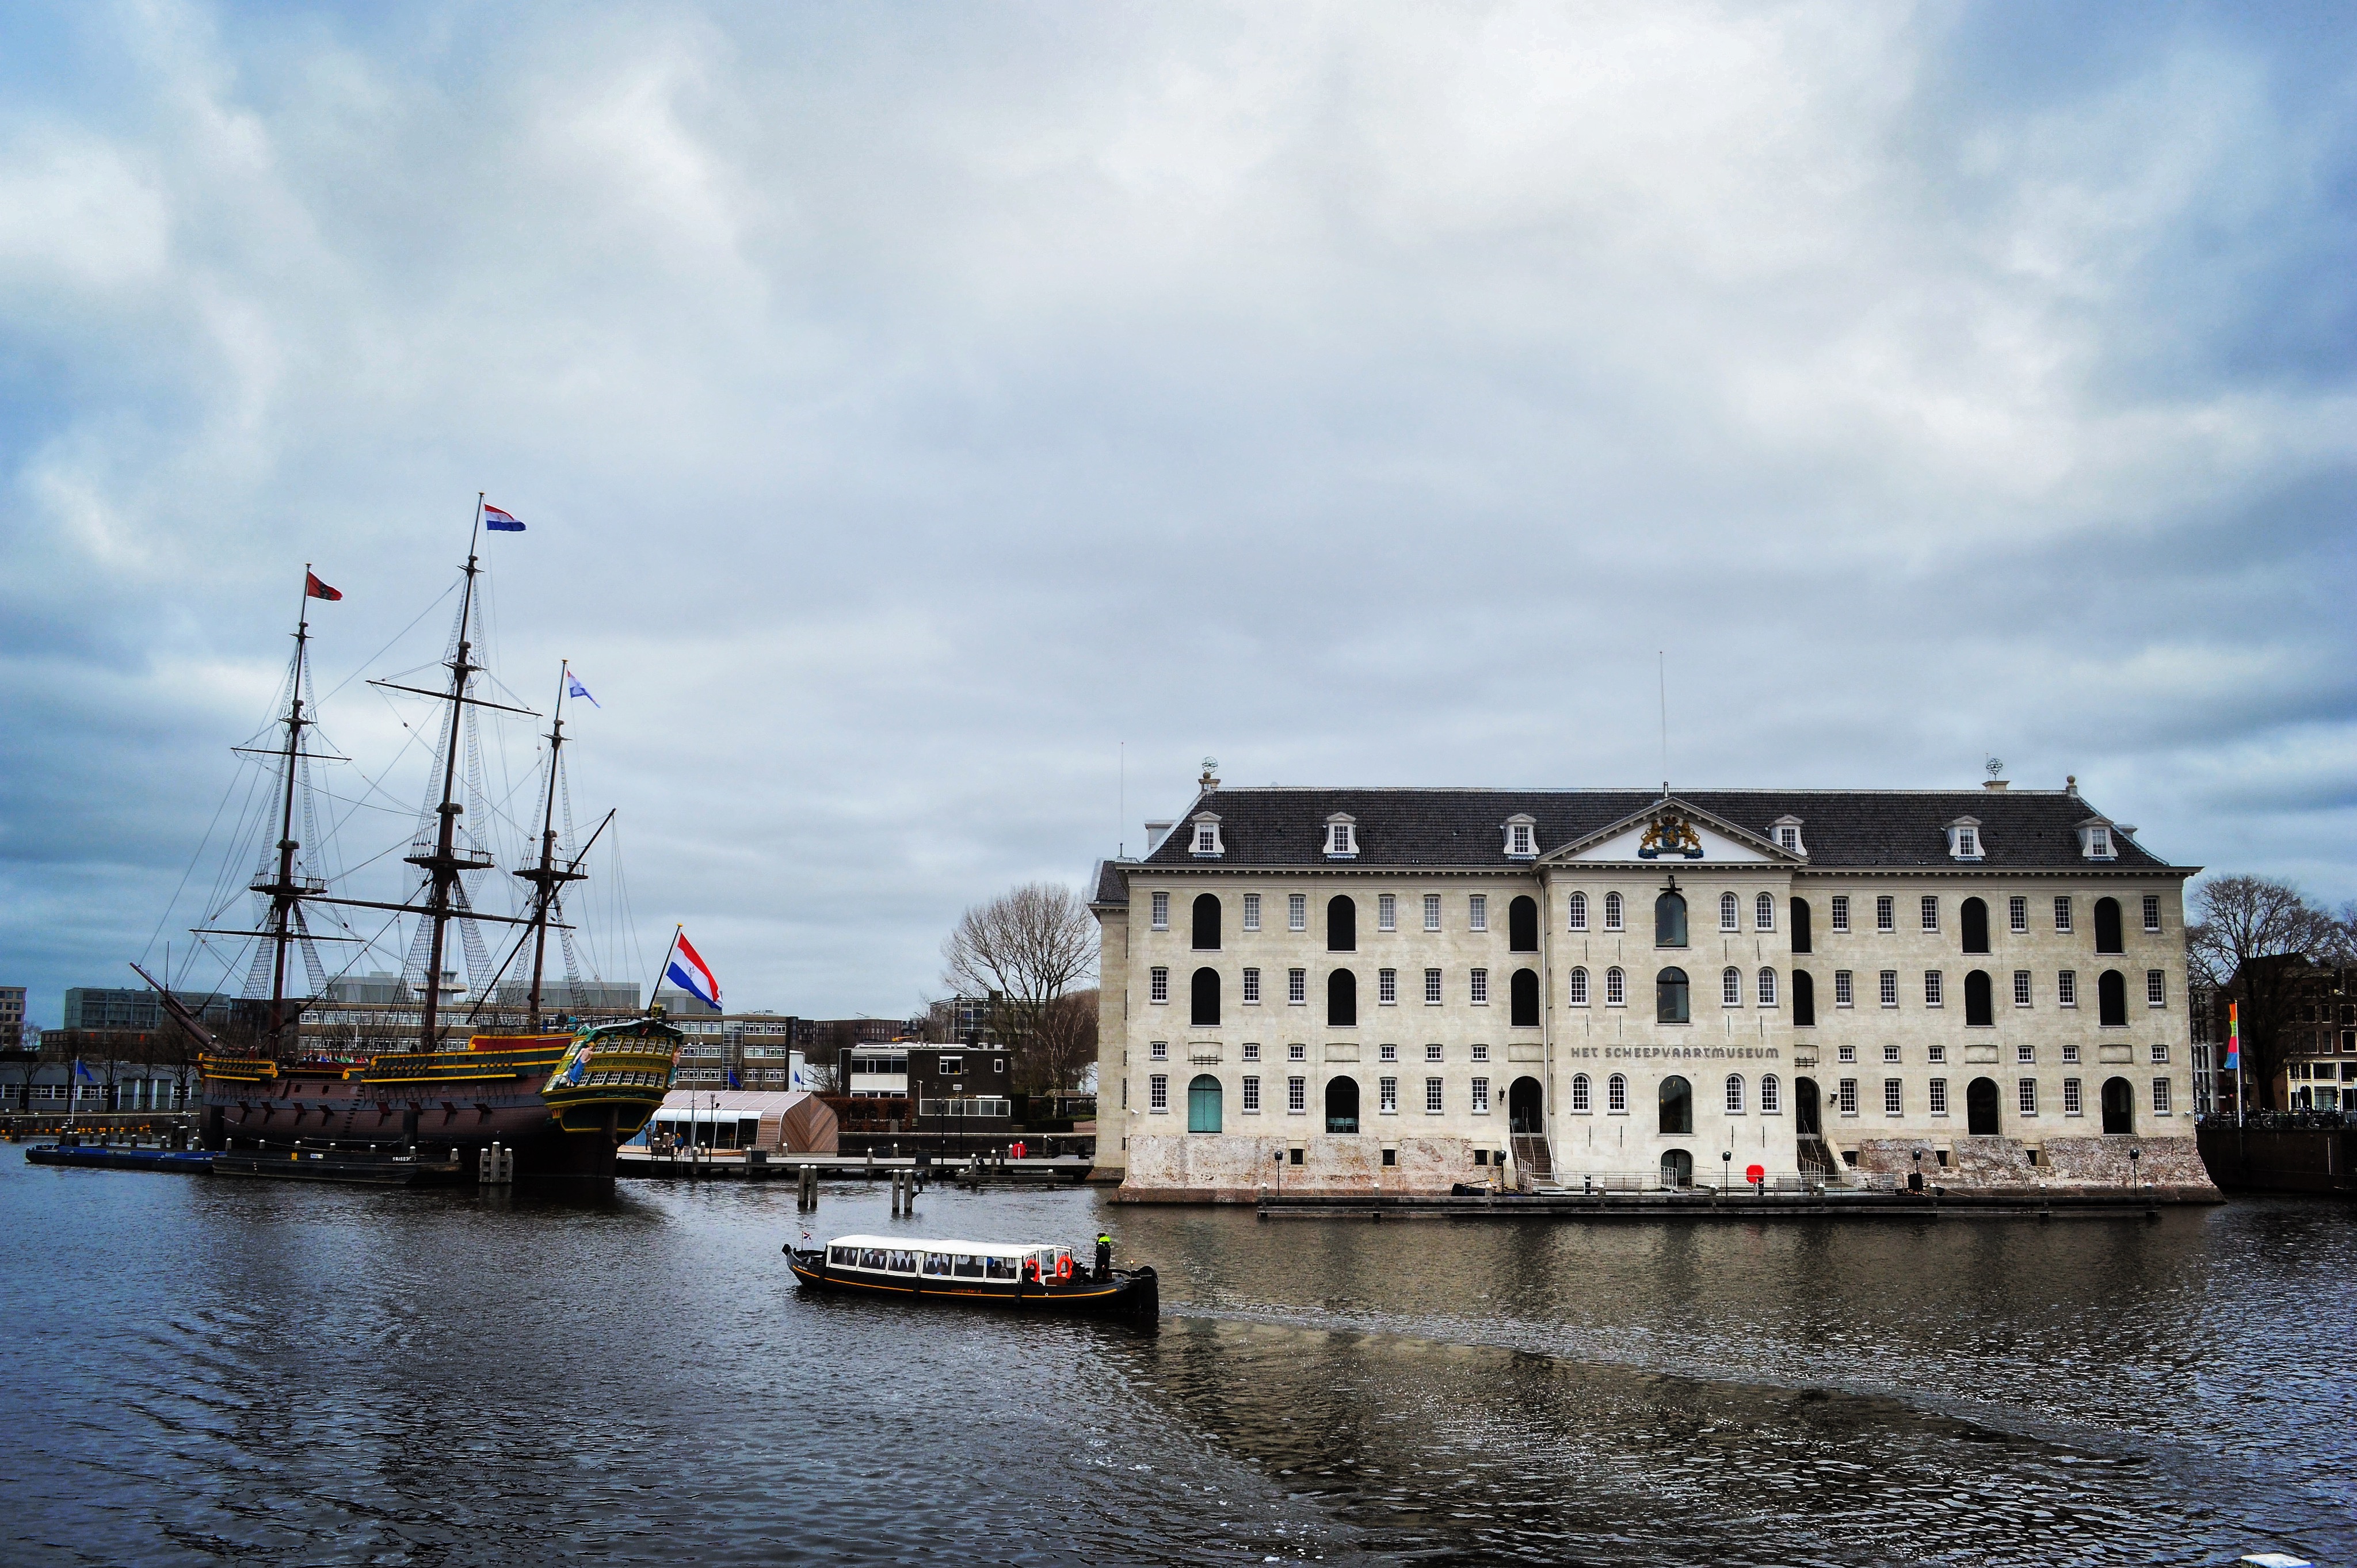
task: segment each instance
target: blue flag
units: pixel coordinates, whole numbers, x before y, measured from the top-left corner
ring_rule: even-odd
[[[567,670],[567,696],[591,701],[593,706],[602,709],[602,705],[587,690],[576,674]]]

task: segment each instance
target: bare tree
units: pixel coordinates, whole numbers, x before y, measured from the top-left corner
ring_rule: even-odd
[[[1029,1080],[1017,1086],[1028,1090],[1064,1094],[1076,1091],[1097,1058],[1099,992],[1095,987],[1064,993],[1043,1010],[1039,1032],[1029,1053]]]
[[[1018,1076],[1034,1081],[1048,1075],[1029,1062],[1039,1047],[1051,1008],[1077,984],[1092,976],[1096,950],[1096,928],[1085,903],[1065,886],[1038,883],[1020,886],[987,903],[969,908],[943,945],[945,983],[957,993],[992,998],[996,1023],[1016,1057]]]
[[[2194,893],[2195,921],[2187,929],[2188,963],[2196,983],[2210,985],[2237,1004],[2245,1080],[2255,1085],[2260,1104],[2272,1109],[2275,1077],[2282,1068],[2291,1042],[2287,1028],[2315,965],[2331,962],[2344,954],[2350,933],[2342,921],[2310,905],[2293,885],[2245,875],[2209,878]]]

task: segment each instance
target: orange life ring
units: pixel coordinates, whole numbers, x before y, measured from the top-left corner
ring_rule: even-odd
[[[1070,1254],[1060,1254],[1057,1259],[1055,1273],[1058,1283],[1070,1283],[1073,1275],[1073,1266]]]

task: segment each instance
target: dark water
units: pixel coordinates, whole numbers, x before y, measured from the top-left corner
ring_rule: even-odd
[[[1541,1563],[2221,1563],[2265,1546],[2357,1562],[2357,1398],[2346,1348],[2357,1315],[2357,1219],[2346,1205],[2258,1201],[2145,1220],[1769,1227],[1257,1223],[1248,1212],[1111,1207],[1093,1192],[927,1196],[915,1233],[1082,1240],[1108,1219],[1125,1252],[1163,1270],[1166,1314],[1159,1333],[798,1298],[777,1249],[799,1227],[790,1188],[630,1185],[596,1203],[342,1190],[29,1166],[0,1153],[0,1264],[7,1363],[0,1386],[0,1561],[38,1563],[1523,1562]],[[813,1231],[889,1229],[882,1191],[830,1189]]]

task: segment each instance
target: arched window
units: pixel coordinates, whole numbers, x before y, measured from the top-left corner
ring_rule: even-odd
[[[1765,931],[1775,929],[1775,902],[1772,894],[1762,892],[1756,897],[1754,911],[1756,930]]]
[[[1760,1079],[1759,1096],[1760,1110],[1761,1114],[1781,1114],[1781,1081],[1775,1074],[1765,1074]]]
[[[1609,1006],[1626,1005],[1625,972],[1618,965],[1608,968],[1606,975],[1606,1004]]]
[[[1683,1076],[1672,1075],[1662,1079],[1659,1090],[1660,1133],[1665,1135],[1692,1133],[1693,1130],[1693,1098],[1690,1084]]]
[[[1512,900],[1509,908],[1510,950],[1517,952],[1536,952],[1538,949],[1538,915],[1536,900],[1527,896],[1519,896]]]
[[[1987,906],[1983,899],[1976,897],[1964,899],[1959,908],[1962,951],[1967,954],[1986,954],[1990,951]]]
[[[1587,897],[1584,892],[1575,891],[1569,895],[1567,901],[1568,929],[1573,931],[1584,931],[1587,929],[1588,912]]]
[[[1778,1006],[1777,972],[1771,968],[1764,967],[1758,972],[1756,992],[1757,1005],[1765,1008]]]
[[[1208,1074],[1195,1076],[1189,1084],[1188,1097],[1188,1133],[1217,1133],[1222,1132],[1222,1090],[1218,1079]]]
[[[1795,970],[1792,983],[1792,1011],[1794,1026],[1813,1026],[1815,1023],[1813,981],[1810,972]]]
[[[1348,970],[1335,970],[1329,976],[1329,1026],[1334,1027],[1356,1027],[1357,1019],[1355,975]]]
[[[1690,1018],[1688,977],[1683,968],[1670,967],[1660,971],[1657,976],[1657,1021],[1663,1023],[1686,1023]]]
[[[1222,918],[1221,901],[1217,897],[1207,893],[1196,897],[1192,908],[1192,948],[1197,950],[1220,950],[1222,944]]]
[[[2123,935],[2120,907],[2115,898],[2104,897],[2095,901],[2094,911],[2095,951],[2100,954],[2124,954]]]
[[[1745,1080],[1740,1074],[1729,1074],[1725,1080],[1725,1112],[1730,1115],[1740,1115],[1746,1113],[1746,1090]]]
[[[1355,902],[1348,896],[1337,896],[1329,901],[1329,951],[1352,951],[1356,950],[1355,929]]]
[[[1687,907],[1683,896],[1674,891],[1665,891],[1657,897],[1655,907],[1655,940],[1657,948],[1683,948],[1687,946]]]
[[[1797,953],[1810,952],[1812,949],[1812,925],[1810,907],[1806,900],[1796,897],[1790,900],[1792,950]]]
[[[1623,929],[1623,901],[1620,894],[1616,891],[1608,893],[1605,899],[1605,930],[1620,930]]]
[[[2120,971],[2104,971],[2099,978],[2099,1025],[2106,1026],[2125,1026],[2127,1023],[2125,982]]]
[[[1722,932],[1735,932],[1739,930],[1740,904],[1737,896],[1731,892],[1722,893],[1719,902],[1719,928]]]
[[[1534,970],[1524,968],[1514,972],[1510,983],[1511,1027],[1537,1027],[1541,1026],[1540,981]]]
[[[1571,1083],[1571,1111],[1575,1113],[1591,1113],[1591,1085],[1589,1077],[1585,1073],[1575,1074]]]
[[[1737,967],[1729,966],[1722,971],[1722,1006],[1730,1008],[1740,1007],[1743,1004],[1741,972]]]
[[[1566,983],[1567,1005],[1577,1007],[1588,1006],[1588,972],[1583,967],[1575,967],[1569,972]]]
[[[1200,1027],[1215,1027],[1221,1024],[1221,976],[1215,969],[1204,966],[1194,971],[1190,987],[1190,1026]]]
[[[1607,1090],[1607,1104],[1608,1113],[1626,1113],[1628,1109],[1627,1082],[1625,1075],[1614,1072],[1608,1079]]]
[[[1994,1022],[1991,979],[1986,972],[1975,969],[1966,974],[1964,987],[1965,1020],[1967,1026],[1992,1026]]]
[[[2101,1106],[2104,1133],[2107,1135],[2126,1135],[2134,1133],[2134,1090],[2128,1079],[2114,1078],[2106,1080],[2101,1090]]]

